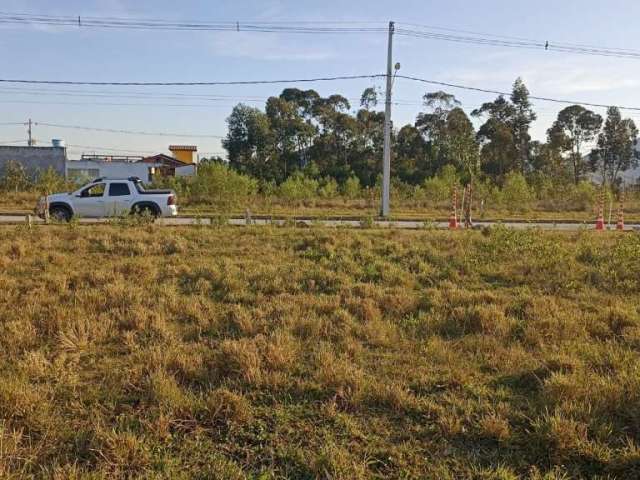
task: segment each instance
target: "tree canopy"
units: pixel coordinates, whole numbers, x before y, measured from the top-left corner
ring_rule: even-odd
[[[392,130],[392,175],[400,181],[414,185],[421,184],[447,166],[453,167],[459,177],[468,182],[478,177],[502,186],[511,173],[535,177],[546,176],[553,182],[572,181],[578,184],[590,172],[598,172],[606,182],[615,184],[621,173],[638,165],[636,146],[638,131],[632,119],[623,119],[618,108],[609,108],[605,122],[600,115],[580,105],[563,108],[547,132],[546,143],[532,141],[530,129],[537,116],[524,80],[517,78],[509,97],[501,95],[471,111],[469,117],[458,98],[444,91],[426,92],[423,97],[423,108],[412,124],[395,126]],[[279,184],[300,173],[317,178],[330,178],[342,184],[355,178],[363,186],[374,186],[379,180],[384,139],[384,112],[380,111],[377,90],[372,87],[364,90],[356,107],[344,96],[335,94],[324,97],[314,90],[284,89],[280,95],[266,100],[265,111],[239,103],[227,118],[228,132],[222,146],[227,150],[230,167],[264,181]],[[597,140],[596,147],[589,153],[588,146]]]

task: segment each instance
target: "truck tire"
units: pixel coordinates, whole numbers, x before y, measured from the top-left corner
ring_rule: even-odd
[[[54,205],[49,208],[49,214],[52,219],[59,222],[69,222],[73,216],[71,210],[67,207],[63,205]]]
[[[156,204],[150,203],[141,203],[133,206],[131,213],[133,215],[149,218],[151,222],[155,221],[160,215],[159,209]]]

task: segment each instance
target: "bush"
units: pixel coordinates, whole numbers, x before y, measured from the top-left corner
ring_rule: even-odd
[[[509,211],[524,211],[530,208],[530,203],[533,199],[533,193],[522,174],[515,172],[510,172],[506,177],[504,185],[502,189],[502,200]]]
[[[425,198],[433,202],[447,202],[451,200],[453,185],[459,185],[459,178],[454,166],[450,165],[445,165],[438,173],[436,176],[425,180],[423,186]]]
[[[338,184],[336,180],[330,177],[326,177],[322,180],[322,184],[318,190],[318,195],[323,198],[334,198],[338,196]]]
[[[355,199],[361,196],[361,185],[359,179],[356,177],[351,177],[346,180],[342,186],[342,195],[349,199]]]
[[[570,207],[577,210],[588,211],[595,205],[598,192],[596,186],[590,182],[586,181],[582,181],[572,189],[569,197]]]
[[[218,163],[211,163],[207,162],[199,166],[196,176],[191,181],[189,188],[192,201],[199,202],[208,202],[227,205],[236,205],[245,200],[250,196],[256,194],[258,190],[258,181],[255,179],[237,172],[226,165]]]
[[[33,183],[26,171],[23,165],[16,161],[8,161],[6,164],[2,172],[2,176],[0,179],[0,189],[4,191],[12,191],[16,192],[29,190],[33,187]]]
[[[279,186],[279,194],[284,200],[295,201],[309,200],[314,198],[318,192],[319,182],[315,180],[306,177],[298,172],[291,176]]]
[[[51,167],[46,170],[40,171],[36,178],[35,187],[39,192],[50,194],[53,193],[72,189],[70,182],[66,181],[64,177],[60,175]]]

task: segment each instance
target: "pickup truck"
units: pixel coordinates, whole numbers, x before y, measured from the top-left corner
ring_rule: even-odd
[[[43,219],[48,208],[50,218],[60,221],[69,221],[73,217],[82,217],[99,218],[125,215],[130,214],[146,214],[153,218],[176,216],[178,212],[177,198],[174,192],[170,190],[145,190],[141,180],[135,176],[125,179],[99,178],[85,185],[77,191],[69,193],[59,193],[40,198],[36,208],[36,214]]]

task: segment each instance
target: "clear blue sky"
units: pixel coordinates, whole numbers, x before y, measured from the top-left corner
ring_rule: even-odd
[[[107,81],[198,81],[268,79],[382,73],[386,62],[386,36],[379,34],[340,36],[247,33],[108,30],[7,25],[0,27],[0,54],[3,61],[0,78]],[[635,48],[640,17],[640,3],[629,0],[548,0],[526,1],[488,0],[481,2],[454,0],[337,1],[307,2],[284,0],[241,1],[167,0],[3,0],[1,12],[211,21],[263,21],[286,20],[339,21],[398,21],[554,41],[593,44],[606,47]],[[449,43],[440,41],[396,37],[394,60],[402,63],[402,74],[507,91],[517,76],[522,76],[533,94],[601,103],[640,106],[640,60]],[[206,87],[37,87],[0,85],[1,122],[23,121],[32,117],[35,121],[123,129],[225,135],[225,120],[239,96],[263,98],[278,94],[284,86]],[[201,152],[222,152],[218,140],[123,135],[36,126],[35,135],[41,145],[53,138],[64,138],[68,144],[105,147],[136,151],[165,151],[169,143],[197,143]],[[413,104],[394,106],[395,125],[414,121],[422,94],[434,88],[397,79],[394,99]],[[307,85],[326,95],[337,92],[355,100],[366,86],[383,87],[383,81],[360,80]],[[559,109],[557,105],[535,102],[539,117],[532,132],[540,140]],[[186,97],[177,99],[145,98],[136,93],[221,95],[234,98],[215,102]],[[452,90],[468,111],[496,96]],[[0,142],[25,138],[25,130],[19,126],[0,126]],[[93,149],[72,147],[71,158]],[[132,95],[124,99],[107,96],[111,92]],[[77,96],[97,92],[101,97]],[[263,100],[251,104],[263,107]]]

